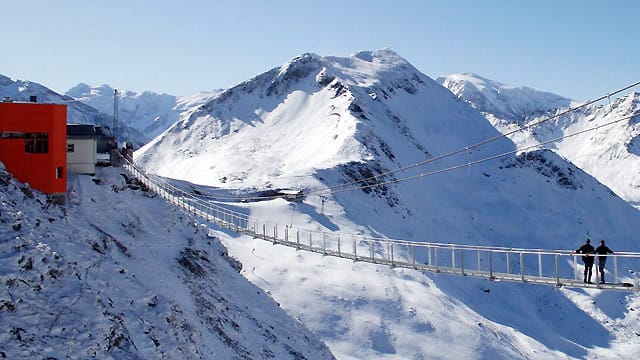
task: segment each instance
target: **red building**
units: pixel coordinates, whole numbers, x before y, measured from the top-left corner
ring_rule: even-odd
[[[66,153],[67,149],[66,130],[67,109],[66,105],[31,103],[5,101],[0,103],[0,159],[5,165],[7,169],[19,181],[29,183],[31,187],[48,194],[64,194],[66,190]]]

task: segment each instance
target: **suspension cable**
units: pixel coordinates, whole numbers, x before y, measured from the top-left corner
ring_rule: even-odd
[[[429,172],[414,175],[403,178],[384,181],[366,185],[334,190],[330,188],[323,189],[315,191],[314,193],[323,194],[332,194],[349,191],[359,190],[401,182],[418,178],[421,178],[455,170],[468,166],[475,165],[524,151],[541,147],[548,144],[572,137],[620,122],[626,120],[628,120],[640,114],[636,112],[634,114],[583,130],[577,132],[572,134],[559,137],[536,144],[495,155],[481,159],[468,162]]]
[[[355,180],[328,188],[330,189],[340,188],[355,184],[372,180],[399,172],[404,171],[424,165],[470,150],[492,142],[509,136],[522,131],[530,129],[541,124],[552,120],[603,100],[637,86],[640,85],[640,81],[639,81],[593,100],[591,100],[573,108],[571,107],[564,111],[511,131],[481,141],[475,144],[462,148],[431,158],[419,162],[408,166],[386,172],[366,178]]]

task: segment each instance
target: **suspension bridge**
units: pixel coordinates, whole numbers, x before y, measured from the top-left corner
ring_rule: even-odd
[[[550,250],[420,242],[369,237],[297,228],[287,225],[280,225],[252,218],[247,215],[210,202],[172,186],[147,173],[131,162],[124,160],[123,167],[150,190],[171,204],[226,229],[272,243],[310,252],[357,261],[394,267],[412,269],[440,274],[475,277],[498,281],[507,281],[561,287],[627,291],[640,291],[640,253],[618,252],[607,256],[606,282],[601,282],[596,259],[592,284],[583,282],[583,265],[577,260],[582,254],[575,254],[568,250]]]

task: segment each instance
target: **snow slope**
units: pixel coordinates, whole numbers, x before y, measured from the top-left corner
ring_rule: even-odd
[[[473,107],[485,114],[490,114],[499,119],[507,119],[513,122],[521,123],[534,114],[553,109],[570,107],[572,100],[551,93],[539,91],[526,87],[515,87],[491,80],[472,73],[446,75],[437,79],[438,83],[447,88],[458,97],[466,101]]]
[[[578,247],[587,236],[607,239],[614,250],[640,251],[635,235],[640,231],[640,213],[586,173],[551,151],[537,151],[464,166],[470,163],[517,150],[515,143],[503,137],[479,112],[423,74],[391,50],[361,51],[345,59],[306,54],[226,91],[174,125],[134,154],[137,162],[160,175],[193,183],[191,187],[222,201],[221,193],[242,197],[271,189],[302,189],[307,195],[302,204],[273,200],[234,204],[254,217],[275,223],[343,233],[424,241],[570,250]],[[427,274],[332,259],[273,246],[258,239],[221,237],[231,253],[244,264],[243,275],[272,294],[280,304],[322,338],[340,359],[473,358],[479,359],[616,357],[620,355],[640,356],[640,322],[637,295],[551,288]],[[355,182],[369,186],[343,192]],[[477,147],[468,147],[493,137],[498,139]],[[423,173],[432,175],[403,180]]]
[[[567,138],[550,144],[547,147],[574,163],[609,187],[618,195],[636,207],[640,207],[640,182],[638,175],[640,168],[639,133],[638,117],[632,115],[640,113],[640,93],[635,92],[616,98],[610,99],[603,104],[584,105],[563,101],[560,97],[546,93],[532,91],[520,97],[496,97],[495,94],[502,94],[514,88],[486,80],[490,84],[495,84],[490,92],[478,85],[479,79],[465,75],[451,75],[438,80],[455,94],[477,108],[503,133],[510,133],[527,125],[543,121],[543,123],[527,130],[518,132],[510,136],[520,147],[526,147],[567,136]],[[582,107],[566,115],[558,115],[567,111],[569,105]],[[508,112],[503,109],[523,109],[517,112]],[[549,121],[544,121],[551,117],[557,117]],[[529,106],[535,102],[539,106]]]
[[[290,317],[267,295],[238,274],[242,266],[228,255],[220,240],[195,220],[142,190],[136,182],[127,181],[120,168],[99,168],[96,177],[74,176],[70,180],[66,206],[47,205],[46,197],[15,181],[0,162],[0,279],[4,285],[0,290],[0,357],[12,359],[54,358],[149,359],[333,359],[327,348],[301,324]]]
[[[157,136],[180,118],[182,112],[200,105],[210,100],[219,94],[221,90],[200,93],[189,96],[176,96],[165,94],[159,94],[148,91],[140,93],[124,90],[118,90],[118,106],[119,120],[143,134],[145,138],[139,139],[138,143],[143,144]],[[106,114],[113,114],[114,108],[114,89],[107,85],[91,86],[84,83],[80,83],[66,92],[66,95],[93,107]]]

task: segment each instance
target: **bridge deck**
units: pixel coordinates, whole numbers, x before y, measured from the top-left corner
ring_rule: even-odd
[[[583,283],[581,265],[577,262],[578,255],[563,250],[520,249],[454,244],[413,242],[400,240],[373,238],[293,228],[259,221],[237,212],[202,200],[150,177],[131,163],[125,162],[124,167],[135,177],[168,202],[219,226],[243,235],[259,238],[277,245],[281,245],[319,254],[381,265],[426,271],[434,273],[483,278],[490,280],[519,282],[559,287],[568,287],[628,291],[640,291],[640,285],[636,274],[640,274],[640,253],[618,253],[607,256],[613,260],[607,263],[613,270],[607,270],[607,278],[614,280],[610,283],[599,284],[598,272],[594,265],[594,283]],[[632,276],[619,277],[619,270],[624,270]]]

